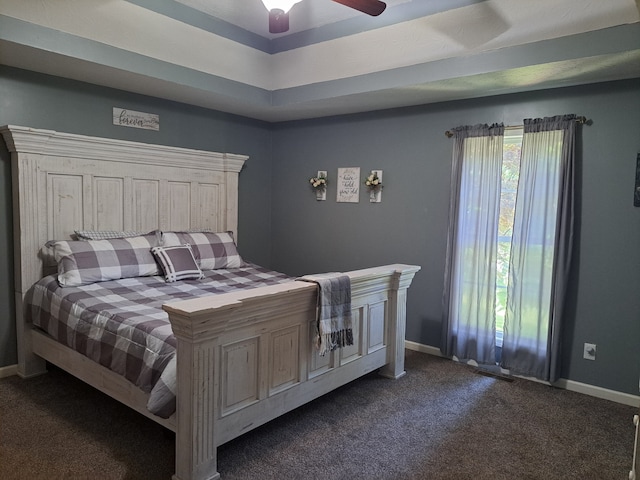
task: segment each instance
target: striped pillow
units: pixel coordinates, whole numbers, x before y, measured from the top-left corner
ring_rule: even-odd
[[[155,247],[151,250],[161,267],[164,273],[166,282],[174,282],[179,280],[192,279],[201,279],[205,277],[197,264],[190,246],[187,244],[175,246],[159,246]]]

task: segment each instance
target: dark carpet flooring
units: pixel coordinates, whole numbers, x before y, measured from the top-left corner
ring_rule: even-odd
[[[600,480],[627,479],[633,454],[635,408],[520,379],[509,382],[476,373],[469,367],[426,354],[407,351],[406,376],[396,381],[371,374],[218,448],[218,468],[223,480],[242,479],[383,479],[387,480],[544,479],[589,479]],[[53,368],[47,375],[28,380],[11,377],[0,380],[0,479],[169,479],[174,471],[174,437],[165,429],[61,371]]]

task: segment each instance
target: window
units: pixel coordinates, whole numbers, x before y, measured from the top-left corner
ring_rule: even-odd
[[[496,329],[495,341],[498,349],[496,353],[496,362],[500,362],[500,350],[502,346],[504,325],[507,305],[507,297],[509,273],[509,266],[517,190],[520,168],[523,128],[510,128],[505,130],[503,145],[500,203],[498,230],[498,238],[496,270],[496,319],[495,323]]]

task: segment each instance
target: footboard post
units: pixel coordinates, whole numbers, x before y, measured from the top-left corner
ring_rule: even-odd
[[[420,267],[405,265],[398,265],[397,270],[393,273],[389,294],[388,319],[388,328],[387,363],[380,371],[380,375],[390,378],[398,379],[406,373],[404,369],[405,345],[406,321],[406,309],[407,291],[417,271],[419,271]]]
[[[197,319],[180,316],[174,312],[168,312],[177,342],[176,443],[176,470],[173,480],[213,480],[221,478],[217,471],[217,453],[215,437],[215,425],[217,417],[215,391],[216,338],[208,338],[198,334],[196,329]]]

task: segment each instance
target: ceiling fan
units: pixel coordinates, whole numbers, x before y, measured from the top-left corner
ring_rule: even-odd
[[[282,33],[289,30],[289,11],[293,6],[301,0],[261,0],[269,12],[269,33]],[[331,0],[372,16],[378,16],[385,10],[386,6],[384,2],[377,0]]]

